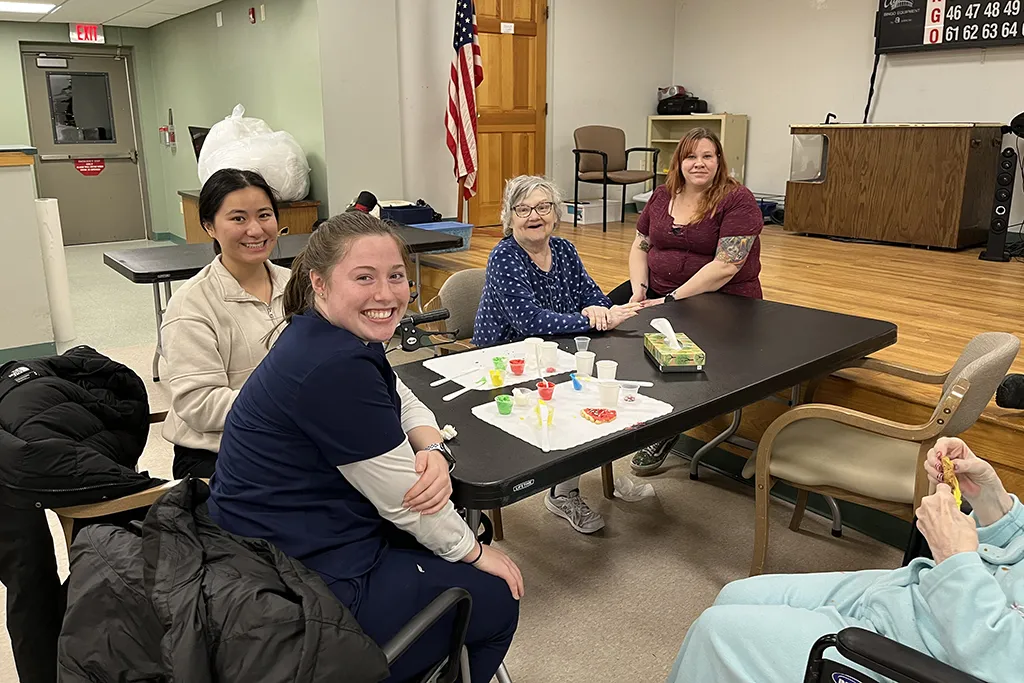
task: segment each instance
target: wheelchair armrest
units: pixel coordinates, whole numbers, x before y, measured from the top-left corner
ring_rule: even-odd
[[[840,654],[848,659],[873,671],[901,683],[984,683],[978,679],[937,660],[926,654],[880,635],[860,628],[847,628],[837,634],[835,645]]]
[[[413,643],[452,609],[456,609],[455,621],[453,626],[447,664],[441,676],[437,679],[437,683],[453,683],[459,673],[461,651],[465,643],[472,607],[472,597],[465,589],[453,587],[442,593],[416,615],[392,638],[381,647],[389,665],[393,664]]]

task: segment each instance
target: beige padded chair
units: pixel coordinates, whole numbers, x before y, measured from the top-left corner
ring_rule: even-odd
[[[778,480],[798,488],[798,500],[789,528],[798,530],[810,491],[877,509],[909,521],[929,486],[923,471],[923,459],[939,437],[959,435],[977,421],[1017,355],[1021,341],[1007,333],[982,333],[971,340],[949,372],[937,375],[868,358],[851,365],[930,384],[943,384],[942,395],[930,419],[922,425],[908,425],[837,406],[811,403],[796,407],[776,419],[765,432],[756,451],[742,471],[745,477],[755,476],[756,537],[750,575],[762,574],[768,547],[770,490]]]
[[[655,178],[655,171],[660,150],[656,148],[638,147],[626,149],[625,131],[612,127],[595,125],[582,127],[575,130],[574,135],[575,146],[573,150],[575,161],[574,206],[579,204],[579,182],[596,183],[603,185],[603,232],[607,231],[608,184],[622,185],[622,201],[620,222],[625,220],[626,186],[631,184],[644,183]],[[653,153],[652,170],[628,170],[629,153],[638,152]],[[578,212],[574,212],[574,226],[578,225]]]
[[[475,320],[485,282],[485,269],[466,269],[452,274],[442,285],[436,298],[428,304],[428,310],[447,308],[451,316],[443,322],[446,331],[457,332],[459,340],[469,340],[473,335]],[[503,539],[503,527],[500,507],[487,512],[494,526],[494,539],[499,541]],[[469,347],[470,345],[457,340],[453,345],[446,345],[447,349],[453,346]]]

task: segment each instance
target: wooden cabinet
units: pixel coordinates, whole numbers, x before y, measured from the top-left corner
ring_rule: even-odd
[[[875,124],[791,125],[794,142],[793,172],[787,186],[785,209],[785,230],[793,232],[935,247],[961,248],[985,242],[991,215],[1002,135],[1000,124],[961,123],[953,124]],[[820,168],[820,172],[803,173],[808,166]],[[809,163],[799,156],[819,157]]]
[[[312,227],[318,218],[320,202],[313,200],[303,200],[294,202],[278,202],[279,216],[278,222],[280,230],[287,228],[287,234],[307,234],[312,232]],[[199,191],[178,191],[181,198],[184,217],[186,242],[191,243],[203,243],[212,241],[208,234],[203,230],[199,217]]]
[[[648,133],[647,146],[659,149],[656,184],[664,184],[672,156],[681,138],[694,128],[707,128],[717,135],[722,142],[724,155],[732,176],[740,182],[744,183],[745,171],[748,119],[747,115],[722,113],[718,114],[662,115],[648,117]],[[644,168],[648,170],[649,160],[645,156]]]

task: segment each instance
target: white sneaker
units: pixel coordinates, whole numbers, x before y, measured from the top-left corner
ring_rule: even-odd
[[[581,497],[578,490],[573,490],[566,496],[555,496],[549,491],[545,498],[545,506],[552,513],[566,520],[576,531],[586,534],[591,534],[605,527],[605,522],[600,514],[593,511]]]

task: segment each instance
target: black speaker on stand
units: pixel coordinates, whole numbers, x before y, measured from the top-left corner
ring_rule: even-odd
[[[1009,223],[1011,206],[1018,162],[1017,151],[1012,147],[1006,147],[1002,152],[999,159],[999,166],[996,179],[996,188],[993,206],[993,211],[989,228],[988,240],[984,251],[978,256],[982,260],[1002,262],[1011,260],[1006,251],[1006,242]]]

